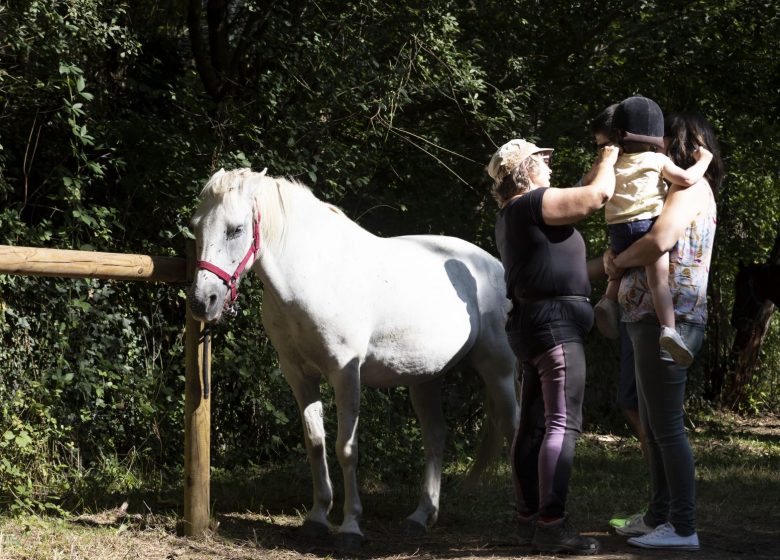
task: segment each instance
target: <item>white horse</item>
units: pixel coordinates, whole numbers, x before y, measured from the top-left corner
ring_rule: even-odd
[[[438,516],[442,459],[446,430],[440,395],[442,374],[464,364],[477,370],[485,382],[487,420],[476,463],[470,471],[477,474],[495,457],[503,436],[511,442],[518,420],[513,353],[508,345],[504,325],[509,303],[505,296],[502,264],[485,251],[460,239],[433,235],[380,238],[366,231],[333,206],[320,201],[304,185],[244,169],[214,173],[202,191],[200,205],[192,219],[200,260],[188,302],[196,319],[216,322],[235,300],[238,279],[246,267],[255,271],[264,283],[263,322],[300,409],[313,481],[313,504],[303,525],[308,534],[327,534],[333,493],[328,471],[319,384],[323,374],[333,387],[338,417],[336,451],[344,479],[343,521],[335,536],[340,547],[358,547],[363,538],[359,523],[362,511],[357,482],[357,429],[361,383],[373,387],[409,386],[411,402],[420,422],[426,460],[419,507],[407,518],[407,530],[420,535]]]

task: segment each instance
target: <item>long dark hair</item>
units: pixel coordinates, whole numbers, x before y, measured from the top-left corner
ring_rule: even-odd
[[[667,139],[667,154],[674,163],[683,168],[687,168],[696,163],[693,155],[697,147],[702,146],[712,152],[713,158],[704,176],[715,194],[719,191],[724,175],[724,166],[721,157],[719,145],[712,127],[704,117],[697,113],[675,113],[666,117],[664,135]]]

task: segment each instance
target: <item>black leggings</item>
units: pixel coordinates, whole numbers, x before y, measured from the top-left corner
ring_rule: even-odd
[[[586,368],[583,344],[578,342],[564,342],[523,363],[520,414],[520,423],[512,448],[512,470],[517,498],[518,511],[523,515],[536,514],[546,517],[563,517],[573,462],[576,440],[581,432],[582,422],[582,405],[584,393]]]

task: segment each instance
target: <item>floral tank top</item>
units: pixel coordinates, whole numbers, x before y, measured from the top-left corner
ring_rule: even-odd
[[[711,190],[707,188],[708,198],[704,203],[704,207],[691,224],[685,229],[683,234],[669,254],[670,260],[669,286],[672,294],[676,320],[698,324],[707,324],[707,288],[709,271],[717,221],[716,204]],[[649,315],[655,315],[651,293],[647,285],[644,268],[634,268],[628,270],[621,281],[619,299],[623,311],[622,320],[626,322],[635,322]]]

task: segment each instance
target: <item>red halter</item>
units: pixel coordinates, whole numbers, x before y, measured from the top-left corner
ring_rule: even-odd
[[[260,249],[261,242],[260,233],[260,213],[258,212],[257,218],[253,220],[253,237],[252,244],[232,275],[215,265],[206,261],[200,260],[196,261],[196,270],[202,269],[211,272],[220,278],[230,290],[229,299],[227,303],[227,307],[233,306],[237,298],[237,282],[250,260],[255,258]]]

